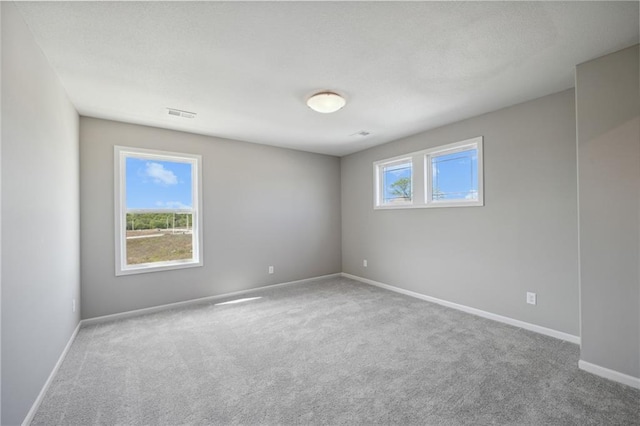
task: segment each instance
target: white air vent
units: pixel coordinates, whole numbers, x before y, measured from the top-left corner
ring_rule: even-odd
[[[370,132],[366,131],[363,130],[352,134],[349,136],[353,136],[364,137],[370,135]]]
[[[198,113],[180,110],[171,108],[167,108],[168,114],[168,115],[177,117],[188,118],[192,119],[193,117],[194,119],[197,114]]]

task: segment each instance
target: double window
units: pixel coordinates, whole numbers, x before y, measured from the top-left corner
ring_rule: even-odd
[[[418,208],[433,207],[484,206],[483,191],[483,137],[477,137],[472,139],[420,151],[393,158],[378,161],[374,163],[374,208],[379,209],[420,207]]]
[[[202,266],[201,185],[201,156],[116,146],[114,151],[115,155],[116,275],[123,275],[197,266]]]

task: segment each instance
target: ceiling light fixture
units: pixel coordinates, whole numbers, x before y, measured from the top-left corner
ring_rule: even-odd
[[[307,101],[308,106],[315,111],[322,113],[332,113],[337,111],[346,105],[346,100],[341,96],[333,92],[326,91],[317,93],[310,97]]]

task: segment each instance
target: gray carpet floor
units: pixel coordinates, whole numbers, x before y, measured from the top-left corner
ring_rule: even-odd
[[[342,278],[337,278],[255,292],[241,298],[256,298],[229,304],[204,304],[82,328],[31,424],[62,425],[304,424],[541,425],[640,425],[640,391],[595,376],[577,369],[579,346]]]

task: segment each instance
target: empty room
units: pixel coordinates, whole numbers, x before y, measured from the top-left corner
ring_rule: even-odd
[[[640,1],[493,2],[101,2],[2,2],[1,11],[0,425],[352,425],[640,425]]]

